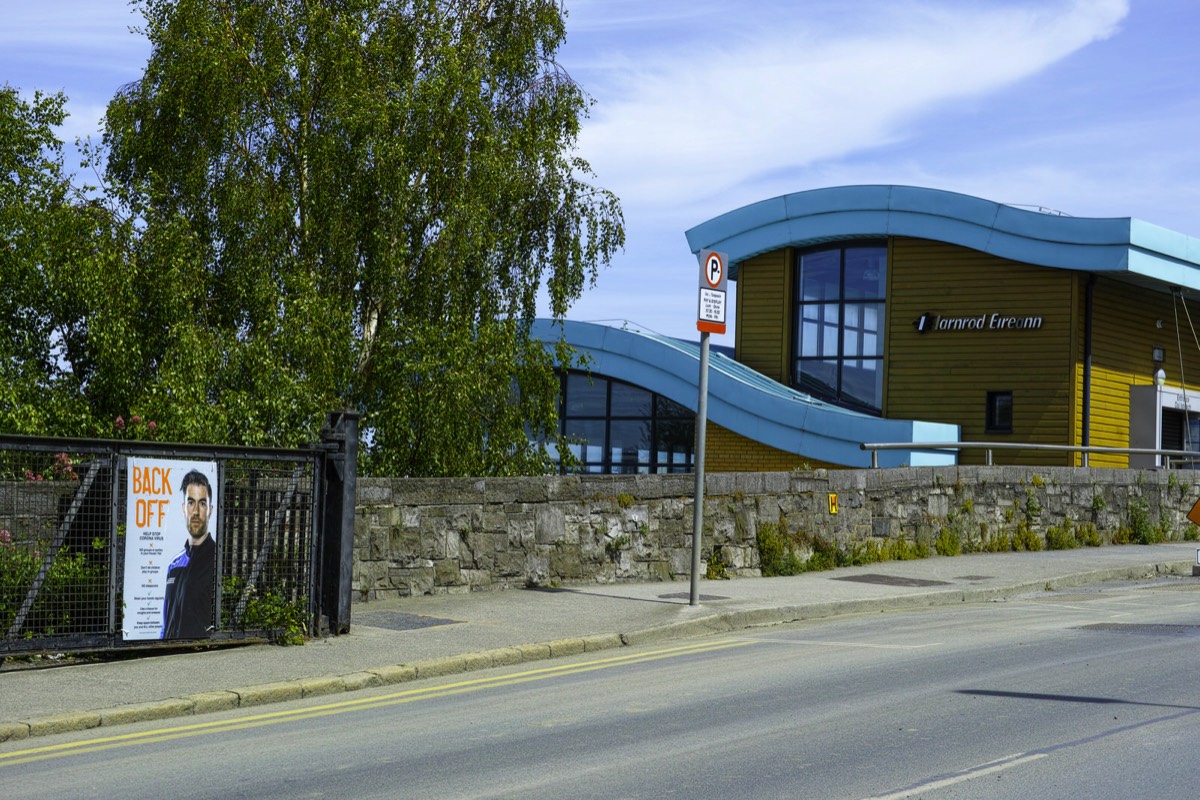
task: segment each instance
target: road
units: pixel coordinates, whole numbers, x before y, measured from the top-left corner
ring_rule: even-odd
[[[887,613],[771,628],[616,651],[280,706],[0,745],[0,783],[7,797],[237,798],[494,798],[974,798],[1194,798],[1200,794],[1200,766],[1193,752],[1200,723],[1200,679],[1194,666],[1200,638],[1200,595],[1191,581],[1176,580],[909,613]]]

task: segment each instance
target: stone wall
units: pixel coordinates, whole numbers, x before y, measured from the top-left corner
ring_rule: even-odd
[[[690,568],[694,475],[599,476],[495,479],[360,479],[356,515],[354,581],[356,599],[599,582],[687,580]],[[707,475],[702,550],[706,560],[715,553],[731,577],[760,575],[757,533],[766,522],[806,537],[818,536],[842,547],[901,538],[932,548],[940,535],[958,541],[966,551],[984,549],[1021,531],[1040,539],[1069,519],[1074,531],[1089,530],[1106,543],[1157,537],[1178,539],[1200,530],[1185,519],[1196,498],[1193,472],[1150,470],[960,466],[950,467],[760,473],[719,473]]]

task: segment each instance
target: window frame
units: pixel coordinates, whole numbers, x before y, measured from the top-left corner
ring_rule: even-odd
[[[790,382],[793,387],[829,403],[874,416],[883,415],[883,374],[886,350],[887,316],[887,271],[890,267],[888,240],[872,238],[826,244],[797,251],[793,261],[792,324],[790,370]],[[847,253],[858,250],[881,250],[883,272],[877,295],[869,295],[860,290],[848,292]],[[837,297],[822,296],[805,299],[804,258],[837,252]],[[865,370],[868,361],[876,367],[870,373],[874,378],[873,402],[865,402],[847,391],[854,381],[847,379],[847,370]],[[804,363],[825,365],[825,372],[831,368],[834,383],[825,391],[803,382],[805,373]],[[803,354],[808,343],[804,336],[805,328],[815,326],[819,331],[818,341],[812,343],[810,355]],[[876,329],[868,331],[865,321],[871,308],[877,309]],[[863,355],[864,343],[873,340],[878,355]],[[847,317],[856,317],[857,323],[848,326]],[[848,337],[853,340],[854,346],[848,349]],[[832,351],[826,340],[831,338],[834,346]],[[848,308],[857,313],[847,314]]]
[[[1014,394],[1012,390],[988,390],[986,394],[985,423],[985,432],[991,434],[1012,434],[1014,425]],[[1007,398],[1007,410],[1003,411],[1000,407],[999,403]]]
[[[559,434],[566,438],[569,427],[587,425],[604,427],[602,441],[587,440],[589,447],[599,447],[600,459],[587,459],[587,447],[574,456],[580,461],[573,470],[587,474],[683,474],[695,472],[694,438],[695,422],[694,412],[684,406],[648,389],[609,376],[574,370],[560,371]],[[614,447],[625,443],[614,438],[614,430],[632,425],[646,425],[647,460],[626,461],[623,457],[625,450],[618,451],[619,457],[614,456]],[[588,413],[571,413],[571,395],[567,386],[579,380],[605,383],[603,393],[603,411],[594,406],[587,409]],[[668,423],[677,424],[681,422],[692,427],[682,462],[675,461],[676,450],[664,450],[665,458],[660,458],[660,445]],[[626,403],[620,403],[623,410],[632,406],[644,407],[646,413],[614,413],[614,386],[619,394],[630,391],[644,393],[645,401],[635,396],[626,396]],[[555,455],[560,473],[566,471],[561,456]],[[568,447],[575,443],[567,442]]]

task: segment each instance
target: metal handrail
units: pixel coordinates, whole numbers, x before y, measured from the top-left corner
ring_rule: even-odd
[[[859,449],[871,451],[872,468],[878,468],[878,452],[882,450],[910,450],[933,451],[976,449],[985,449],[985,465],[992,466],[992,451],[998,449],[1024,449],[1083,453],[1083,467],[1088,467],[1088,455],[1092,453],[1135,455],[1153,455],[1163,457],[1163,467],[1171,469],[1171,459],[1175,457],[1177,462],[1200,462],[1200,452],[1193,451],[1141,448],[1127,448],[1100,446],[1086,446],[1001,442],[960,442],[909,442],[861,443]]]

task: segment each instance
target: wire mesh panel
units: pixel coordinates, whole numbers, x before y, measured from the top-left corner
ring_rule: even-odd
[[[112,529],[112,460],[108,455],[60,450],[0,451],[0,630],[5,640],[54,637],[68,641],[110,632],[112,621],[110,602],[115,542]]]
[[[180,639],[297,638],[315,632],[321,454],[313,451],[271,451],[236,448],[206,449],[176,445],[158,448],[138,443],[0,437],[0,653],[74,651],[159,645]],[[206,465],[216,480],[204,482],[214,518],[203,521],[215,538],[214,567],[200,578],[207,606],[201,633],[171,634],[161,584],[176,580],[176,568],[198,552],[190,546],[185,510],[177,512],[179,522],[149,533],[135,531],[139,482],[150,482],[150,463],[182,466],[155,473],[154,488],[161,493],[158,510],[185,506],[190,498],[183,473],[191,463]],[[132,635],[136,614],[153,619],[142,620],[141,635]]]
[[[224,463],[222,530],[219,537],[221,557],[221,630],[266,630],[274,635],[312,616],[315,600],[312,590],[316,521],[314,497],[315,473],[312,462],[274,463],[232,461]]]

